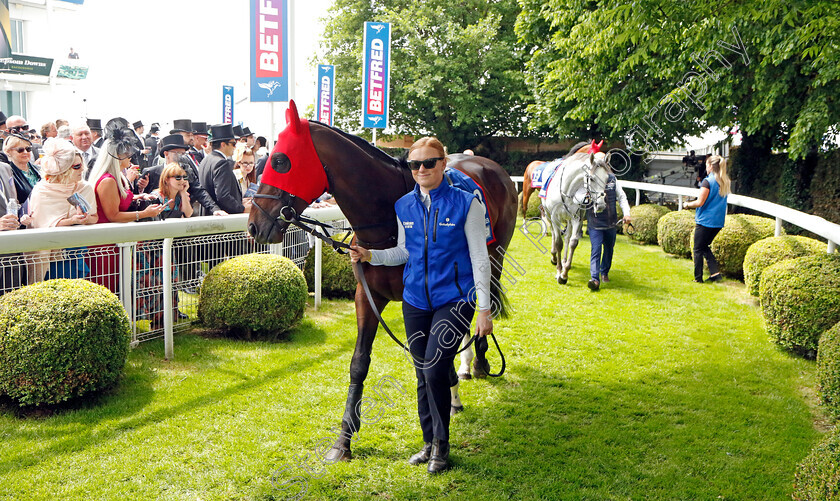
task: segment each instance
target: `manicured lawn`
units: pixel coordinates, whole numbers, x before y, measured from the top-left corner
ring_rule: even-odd
[[[587,290],[589,240],[582,240],[568,286],[556,285],[549,261],[517,233],[510,252],[526,271],[509,287],[515,315],[495,325],[509,364],[504,378],[462,382],[461,391],[466,410],[452,420],[453,470],[433,478],[405,461],[422,443],[416,416],[413,370],[398,348],[382,331],[374,346],[368,389],[385,376],[392,376],[406,389],[406,396],[392,390],[393,407],[382,406],[381,420],[363,427],[353,446],[354,461],[320,467],[314,461],[316,445],[339,423],[346,395],[349,363],[355,340],[355,319],[351,302],[327,300],[318,313],[309,308],[305,322],[283,343],[248,343],[190,334],[176,337],[176,361],[164,362],[162,340],[144,343],[132,352],[120,387],[94,401],[49,415],[20,417],[7,408],[0,412],[0,499],[282,499],[305,487],[307,499],[778,499],[789,498],[795,466],[820,438],[825,418],[814,402],[815,364],[779,351],[766,339],[758,306],[739,283],[693,284],[690,261],[665,256],[658,247],[634,245],[619,237],[611,282],[597,294]],[[398,304],[387,307],[385,319],[402,333]],[[310,465],[312,474],[297,466],[299,459]]]

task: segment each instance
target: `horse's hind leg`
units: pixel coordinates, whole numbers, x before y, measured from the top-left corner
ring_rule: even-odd
[[[471,345],[461,352],[460,356],[461,360],[461,363],[457,372],[459,378],[465,380],[471,379],[470,366],[474,356]],[[468,343],[470,338],[469,336],[465,336],[462,342],[462,347]]]
[[[521,212],[523,217],[526,217],[530,197],[532,192],[532,188],[530,180],[530,177],[527,172],[523,180],[522,203]]]
[[[570,271],[575,250],[582,235],[582,221],[580,217],[577,217],[571,220],[568,229],[567,227],[568,235],[567,234],[568,242],[566,251],[567,255],[563,262],[562,271],[563,276],[567,281],[569,271]]]
[[[334,462],[339,460],[348,461],[352,458],[350,445],[353,434],[357,433],[360,427],[360,419],[358,410],[362,397],[364,382],[367,376],[371,360],[370,356],[378,325],[378,320],[372,311],[360,284],[357,284],[355,300],[358,332],[356,344],[350,366],[350,383],[340,431],[337,438],[329,452],[325,456],[325,461]],[[377,308],[381,311],[389,301],[374,293],[372,293]]]
[[[564,242],[566,235],[561,232],[560,224],[556,224],[556,226],[552,220],[552,236],[553,248],[552,252],[553,258],[553,262],[556,266],[556,272],[555,277],[559,284],[563,285],[567,283],[567,275],[563,273],[563,252]],[[568,232],[569,228],[567,227],[565,231]]]
[[[450,384],[451,400],[450,415],[454,415],[459,412],[463,411],[464,407],[460,399],[459,392],[459,376],[455,372],[454,365],[450,365]]]

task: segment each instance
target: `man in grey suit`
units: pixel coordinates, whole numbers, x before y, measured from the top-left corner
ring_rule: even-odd
[[[90,128],[85,124],[75,126],[72,131],[72,142],[80,153],[86,168],[85,177],[86,181],[94,164],[99,151],[93,144],[93,139]]]
[[[218,206],[229,214],[238,214],[250,211],[250,204],[244,205],[240,188],[233,171],[234,163],[231,157],[235,148],[236,142],[231,124],[223,124],[210,126],[210,137],[212,152],[206,156],[199,166],[199,179],[201,184],[215,201]],[[200,216],[210,215],[206,208],[202,206]]]

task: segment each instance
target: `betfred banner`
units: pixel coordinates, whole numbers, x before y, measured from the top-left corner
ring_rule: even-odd
[[[233,122],[234,90],[234,86],[223,86],[223,114],[222,123],[227,124],[232,124]]]
[[[334,107],[334,87],[335,69],[334,65],[319,65],[318,68],[317,100],[316,105],[317,112],[316,117],[317,120],[328,125],[333,126]]]
[[[288,27],[288,0],[250,0],[250,38],[251,77],[250,102],[289,101],[289,77],[288,58],[289,50]]]
[[[364,53],[362,111],[362,127],[386,129],[388,122],[389,92],[390,23],[364,22],[364,42],[363,47]]]

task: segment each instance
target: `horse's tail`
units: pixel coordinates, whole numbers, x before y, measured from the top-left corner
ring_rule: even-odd
[[[509,299],[506,294],[505,290],[501,286],[497,277],[491,277],[491,298],[497,301],[499,308],[497,318],[502,319],[506,319],[510,317],[511,310],[512,306]]]
[[[488,249],[491,263],[491,284],[490,289],[491,297],[491,301],[495,303],[493,309],[498,308],[497,314],[497,318],[504,319],[509,318],[512,310],[511,304],[506,294],[506,289],[500,282],[503,271],[504,262],[507,255],[506,246],[502,246],[497,243],[494,248]],[[512,260],[510,264],[518,269],[519,264]]]

